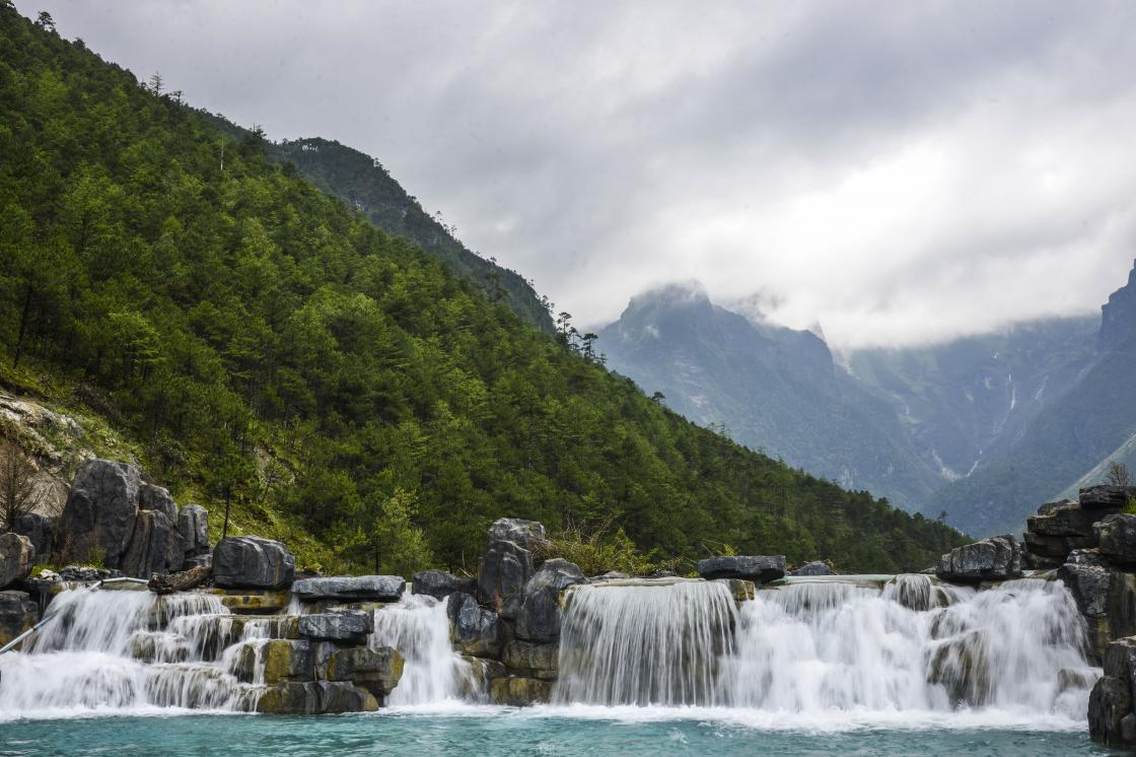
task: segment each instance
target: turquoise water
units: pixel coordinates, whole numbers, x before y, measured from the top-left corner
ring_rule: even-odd
[[[0,755],[274,755],[437,755],[618,755],[622,757],[669,755],[943,755],[1044,757],[1048,755],[1108,754],[1090,743],[1083,730],[1035,730],[1046,723],[1000,728],[967,724],[966,718],[921,727],[843,720],[799,724],[778,722],[776,715],[763,723],[695,713],[622,710],[615,711],[481,708],[466,707],[450,712],[385,712],[380,714],[312,717],[213,715],[76,717],[65,720],[0,721]]]

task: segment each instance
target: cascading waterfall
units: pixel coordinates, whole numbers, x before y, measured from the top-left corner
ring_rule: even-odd
[[[939,584],[927,575],[906,575],[889,580],[813,579],[762,591],[735,611],[733,597],[722,582],[678,582],[579,586],[571,589],[562,627],[559,681],[554,695],[557,702],[614,705],[692,705],[737,707],[777,713],[800,713],[994,710],[1034,715],[1052,714],[1083,721],[1089,689],[1098,672],[1086,662],[1083,621],[1068,591],[1060,583],[1036,579],[1013,580],[984,591]]]
[[[205,594],[177,594],[161,597],[142,591],[109,591],[83,588],[61,592],[49,606],[43,626],[32,638],[23,652],[0,655],[0,712],[11,715],[80,710],[143,710],[154,707],[245,711],[254,708],[261,688],[241,682],[232,674],[243,640],[261,635],[256,623],[241,623],[238,635],[233,617],[216,596]]]
[[[690,705],[725,704],[718,681],[723,660],[732,656],[737,615],[734,598],[725,583],[681,580],[644,583],[612,581],[602,585],[583,585],[571,588],[562,625],[559,658],[560,676],[553,695],[559,703]]]
[[[403,655],[405,663],[401,679],[388,698],[388,705],[414,705],[431,704],[463,698],[476,698],[479,687],[472,664],[453,651],[450,640],[450,626],[446,611],[446,601],[439,601],[430,596],[406,594],[397,604],[374,610],[375,629],[369,640],[370,647],[394,647]]]

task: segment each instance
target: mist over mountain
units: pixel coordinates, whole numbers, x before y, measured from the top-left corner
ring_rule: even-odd
[[[613,369],[634,379],[646,392],[662,392],[668,405],[701,425],[713,425],[740,442],[851,488],[865,488],[910,510],[939,518],[975,535],[1019,529],[1024,516],[1046,500],[1102,479],[1109,460],[1136,463],[1136,390],[1129,379],[1136,367],[1136,272],[1103,308],[1103,317],[1053,318],[1018,324],[1003,330],[927,346],[854,350],[835,360],[818,327],[802,332],[774,325],[760,311],[764,296],[738,302],[729,309],[712,303],[703,290],[691,285],[661,287],[634,298],[618,321],[603,329],[597,346]]]

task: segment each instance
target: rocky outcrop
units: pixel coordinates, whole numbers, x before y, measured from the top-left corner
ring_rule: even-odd
[[[1102,484],[1081,489],[1079,493],[1079,502],[1081,507],[1086,510],[1111,510],[1118,511],[1124,508],[1132,498],[1136,498],[1136,487]]]
[[[471,594],[477,594],[477,582],[475,578],[469,577],[460,577],[448,572],[437,570],[426,570],[414,574],[412,581],[412,593],[431,596],[439,600],[444,599],[453,593],[460,592]]]
[[[191,504],[181,508],[177,516],[177,526],[185,551],[185,557],[189,559],[209,552],[208,525],[208,513],[206,509],[197,505]]]
[[[268,687],[257,703],[256,711],[265,714],[289,715],[312,714],[336,714],[352,712],[371,712],[378,709],[379,703],[369,691],[350,683],[321,681],[317,682],[287,682]]]
[[[806,563],[795,569],[790,572],[790,576],[823,576],[836,575],[835,572],[827,562],[817,560]]]
[[[395,602],[399,600],[405,590],[406,582],[401,576],[377,575],[369,576],[346,576],[307,578],[295,581],[292,586],[292,593],[305,602],[326,600]]]
[[[1095,524],[1094,528],[1099,545],[1099,552],[1109,561],[1114,563],[1129,564],[1136,563],[1136,515],[1116,513],[1107,516]]]
[[[493,540],[489,545],[481,561],[478,582],[478,597],[505,618],[511,619],[515,618],[523,601],[524,588],[534,571],[533,559],[531,551],[514,542],[505,540]]]
[[[224,588],[245,588],[278,589],[292,584],[295,571],[295,561],[293,556],[280,542],[253,536],[240,537],[229,537],[221,540],[213,551],[213,570],[215,585]]]
[[[950,553],[943,555],[935,573],[941,580],[966,583],[1017,578],[1021,576],[1021,548],[1013,536],[1005,535],[993,537],[953,549]]]
[[[118,568],[130,542],[138,510],[139,490],[142,484],[138,470],[130,464],[107,460],[95,459],[86,462],[80,467],[75,477],[60,520],[61,546],[68,558],[83,561],[98,558],[109,568]]]
[[[382,703],[400,681],[404,667],[404,659],[398,651],[389,647],[374,649],[366,647],[355,647],[344,649],[337,649],[331,655],[327,664],[327,679],[331,681],[349,681],[366,689]]]
[[[1080,501],[1068,500],[1048,503],[1040,507],[1037,514],[1028,518],[1022,556],[1023,567],[1034,569],[1049,569],[1059,567],[1067,561],[1071,553],[1081,550],[1097,548],[1099,538],[1095,525],[1104,518],[1119,511],[1108,494],[1117,487],[1093,487],[1082,491]]]
[[[490,610],[481,607],[473,596],[459,592],[450,596],[447,605],[447,614],[450,622],[451,640],[455,647],[464,654],[476,657],[499,658],[501,650],[502,636],[498,615]]]
[[[536,551],[548,543],[544,527],[540,522],[513,518],[502,518],[495,521],[490,527],[488,533],[488,540],[490,544],[500,541],[507,541],[518,545],[531,552]]]
[[[301,637],[315,641],[331,641],[344,644],[361,644],[366,642],[367,638],[374,630],[374,617],[372,613],[361,611],[344,611],[340,612],[310,614],[300,616],[299,633]]]
[[[1088,716],[1090,737],[1095,741],[1113,747],[1130,749],[1136,747],[1136,714],[1133,710],[1133,675],[1136,670],[1136,638],[1130,637],[1114,641],[1108,645],[1103,662],[1103,675],[1094,686],[1090,695]]]
[[[149,510],[161,512],[171,524],[176,524],[178,517],[178,508],[168,490],[162,487],[147,483],[143,483],[139,489],[138,506],[140,510]]]
[[[784,577],[785,573],[785,555],[774,555],[772,556],[722,556],[701,560],[696,564],[699,575],[707,579],[733,578],[765,583]]]
[[[21,591],[9,590],[0,592],[0,647],[4,646],[35,625],[38,619],[38,606],[28,593]]]
[[[0,534],[0,589],[4,589],[27,577],[30,573],[35,557],[35,550],[30,540],[25,536],[9,532]]]
[[[42,558],[51,555],[55,548],[58,519],[49,517],[35,512],[27,512],[17,516],[12,528],[13,532],[28,537],[35,549],[36,554]]]
[[[551,642],[557,640],[560,634],[560,595],[568,587],[587,581],[580,568],[567,560],[557,558],[546,561],[525,586],[522,603],[516,619],[516,635],[520,639],[536,642]]]
[[[125,575],[140,578],[148,578],[155,573],[163,573],[181,567],[184,552],[180,536],[163,511],[156,510],[139,510],[129,545],[121,560],[121,569]]]

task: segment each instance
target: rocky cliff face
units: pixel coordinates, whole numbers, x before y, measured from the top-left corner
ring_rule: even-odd
[[[1134,265],[1126,285],[1111,294],[1106,304],[1102,306],[1102,318],[1099,336],[1099,347],[1102,352],[1108,352],[1125,350],[1130,351],[1136,349],[1136,265]]]

